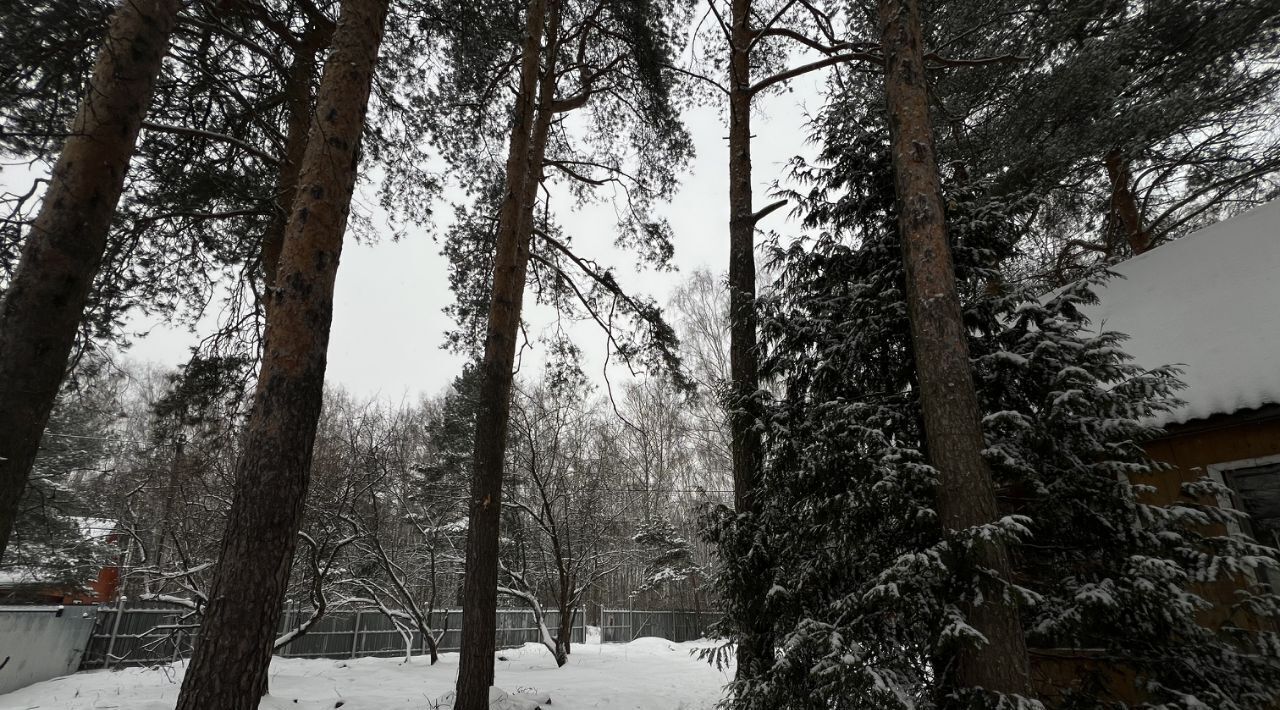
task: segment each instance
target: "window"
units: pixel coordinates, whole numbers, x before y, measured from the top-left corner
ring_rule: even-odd
[[[1231,532],[1247,535],[1265,545],[1280,549],[1280,456],[1214,465],[1210,467],[1210,474],[1231,489],[1231,500],[1222,502],[1248,514],[1249,518],[1238,527],[1233,525]],[[1280,590],[1280,571],[1268,570],[1263,574],[1264,580],[1273,590]]]

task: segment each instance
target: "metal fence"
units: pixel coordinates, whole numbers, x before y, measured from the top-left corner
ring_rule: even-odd
[[[85,647],[85,640],[94,623],[95,608],[70,606],[0,606],[0,695],[33,683],[75,672],[80,663]]]
[[[626,643],[641,637],[660,637],[676,642],[691,641],[704,637],[709,626],[720,618],[720,613],[701,611],[658,611],[627,609],[602,609],[601,614],[601,643]]]
[[[198,621],[187,609],[156,604],[138,604],[119,608],[101,607],[81,668],[87,669],[121,665],[146,665],[171,662],[191,654],[194,639],[198,634]],[[277,654],[286,657],[319,658],[352,658],[362,656],[396,656],[406,654],[406,644],[412,653],[426,653],[427,647],[419,632],[406,632],[409,642],[386,616],[376,611],[329,612],[304,635],[283,647]],[[532,612],[525,609],[498,609],[497,614],[497,648],[512,648],[541,640]],[[438,644],[439,652],[459,651],[462,610],[453,609],[437,611],[432,620],[436,631],[445,631]],[[283,634],[306,618],[310,610],[285,610],[278,633]],[[577,613],[571,633],[571,643],[584,643],[583,614]],[[545,622],[553,635],[560,619],[557,610],[545,613]]]

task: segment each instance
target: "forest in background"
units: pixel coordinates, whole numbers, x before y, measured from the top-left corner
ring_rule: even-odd
[[[732,492],[723,412],[712,396],[691,396],[659,378],[631,381],[611,393],[570,368],[548,371],[516,387],[509,464],[504,562],[511,571],[505,584],[513,589],[503,606],[524,606],[523,592],[552,607],[715,608],[706,585],[712,553],[696,532],[698,506],[728,500]],[[75,588],[94,581],[102,567],[123,562],[123,593],[133,600],[168,601],[197,609],[203,602],[218,553],[243,416],[234,397],[192,397],[191,374],[93,353],[82,360],[54,410],[4,565],[16,575]],[[355,399],[338,388],[328,390],[318,430],[310,496],[287,604],[324,611],[362,609],[439,631],[430,612],[461,607],[462,541],[465,536],[475,378],[469,371],[442,394],[412,402]],[[671,306],[689,348],[691,369],[710,391],[724,375],[726,327],[722,289],[708,272],[694,272]],[[82,529],[82,519],[106,520],[122,541],[103,545],[101,530],[87,538]]]

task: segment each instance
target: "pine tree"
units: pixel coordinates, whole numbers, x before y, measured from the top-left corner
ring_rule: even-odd
[[[998,536],[980,532],[995,523],[998,513],[992,474],[982,456],[983,432],[969,361],[969,349],[951,252],[930,108],[919,4],[918,0],[881,0],[878,13],[881,47],[885,60],[884,87],[896,197],[896,211],[906,277],[906,300],[927,458],[939,476],[935,505],[946,536],[955,540],[978,532],[966,545],[964,562],[986,571],[989,580],[963,603],[966,620],[985,642],[959,648],[945,672],[961,691],[972,689],[1015,695],[1025,692],[1030,681],[1025,642],[1017,620],[1017,600],[1008,591],[1010,576],[1007,544]]]
[[[1005,196],[1034,195],[1024,216],[1034,232],[1024,254],[1025,270],[1057,287],[1080,276],[1092,265],[1130,256],[1277,196],[1280,153],[1276,130],[1280,7],[1272,0],[1163,0],[1159,2],[1053,1],[1029,5],[995,0],[931,3],[926,10],[926,43],[950,59],[981,58],[991,60],[980,66],[944,63],[931,73],[931,95],[945,120],[938,123],[939,153],[974,179],[992,180],[992,191]]]
[[[530,0],[522,10],[460,3],[446,20],[447,68],[441,81],[439,107],[466,105],[467,109],[440,116],[435,130],[445,156],[480,178],[471,191],[481,198],[451,235],[451,253],[471,257],[456,268],[452,283],[466,287],[455,312],[464,333],[457,344],[483,355],[480,361],[464,589],[463,635],[456,701],[459,710],[484,708],[492,684],[503,484],[516,350],[527,282],[544,285],[538,294],[558,307],[574,304],[610,331],[610,343],[624,359],[677,369],[674,334],[652,302],[624,293],[609,269],[576,254],[541,196],[551,180],[563,179],[581,197],[602,185],[622,184],[629,198],[618,242],[637,251],[641,259],[664,265],[671,255],[669,229],[648,214],[652,201],[672,194],[677,169],[689,155],[689,142],[672,103],[673,15],[677,4],[669,0],[622,3],[585,3],[574,0]],[[615,306],[631,320],[639,338],[618,338],[606,314]],[[588,132],[616,137],[608,143],[579,138],[566,120],[573,113],[588,116]],[[488,149],[495,136],[506,137],[505,163],[496,166]],[[511,106],[497,87],[508,86],[516,96]],[[487,293],[473,287],[475,281],[490,286]],[[478,29],[486,41],[474,41]]]
[[[332,41],[338,0],[228,0],[188,4],[182,13],[164,73],[154,93],[81,321],[77,342],[127,343],[133,335],[125,323],[140,316],[190,325],[216,313],[218,329],[210,334],[206,319],[197,353],[198,358],[238,360],[240,385],[251,381],[262,341],[264,289],[272,283],[305,144],[321,62]],[[69,128],[79,96],[114,1],[51,0],[37,8],[2,0],[20,6],[0,12],[0,34],[13,38],[12,50],[0,58],[0,149],[24,160],[49,161]],[[377,195],[394,231],[407,222],[425,225],[438,183],[429,170],[419,108],[426,83],[420,80],[424,55],[432,49],[426,22],[438,3],[405,5],[389,22],[385,43],[390,47],[362,139],[365,158],[380,167]],[[0,196],[10,219],[0,220],[0,283],[17,261],[18,232],[41,195],[38,181],[27,194]],[[382,227],[357,207],[349,227],[363,239],[376,240]]]
[[[701,59],[724,74],[722,79],[693,75],[722,94],[727,108],[728,152],[728,214],[729,376],[726,404],[729,424],[735,506],[741,527],[749,525],[755,506],[757,482],[761,474],[763,443],[760,421],[760,356],[758,342],[756,236],[759,223],[787,203],[777,200],[757,209],[753,196],[752,115],[755,99],[807,74],[841,64],[874,58],[860,44],[837,38],[835,27],[841,23],[839,6],[769,0],[706,0],[707,11],[715,22],[708,22],[708,39],[716,54]],[[772,643],[762,622],[737,629],[737,674],[745,679],[755,675],[771,656]],[[786,64],[796,50],[822,56],[816,60]],[[767,588],[759,587],[752,596],[761,600]],[[693,52],[707,55],[695,39]],[[760,616],[749,613],[741,617],[744,622]],[[731,553],[728,548],[720,550],[721,556]],[[749,584],[750,574],[741,581]]]
[[[811,240],[772,249],[781,277],[764,319],[768,375],[785,384],[785,394],[771,407],[760,543],[775,557],[766,611],[780,640],[780,659],[760,681],[735,693],[736,706],[809,708],[982,707],[1034,702],[960,691],[949,672],[957,650],[978,640],[963,611],[988,574],[966,563],[972,538],[944,534],[933,498],[939,480],[927,457],[906,307],[905,270],[897,242],[892,175],[882,115],[873,102],[851,99],[826,109],[817,124],[825,148],[816,165],[798,165],[793,198],[805,205],[807,226],[818,232]],[[1194,502],[1211,499],[1214,486],[1205,480],[1186,487],[1184,501],[1167,508],[1144,504],[1143,475],[1159,467],[1142,452],[1141,443],[1158,432],[1145,422],[1176,404],[1177,373],[1169,368],[1141,369],[1124,355],[1122,334],[1093,332],[1082,314],[1098,281],[1085,280],[1044,300],[1006,277],[1024,233],[1016,216],[1028,206],[993,198],[990,185],[953,182],[947,189],[949,233],[986,438],[984,457],[993,471],[1000,502],[1000,519],[973,533],[997,536],[1011,544],[1012,592],[1021,602],[1021,627],[1033,649],[1068,649],[1079,657],[1080,684],[1072,689],[1034,689],[1058,707],[1122,707],[1135,682],[1142,701],[1164,707],[1269,707],[1276,680],[1276,639],[1272,632],[1200,627],[1196,614],[1207,605],[1195,585],[1273,563],[1276,551],[1209,533],[1208,525],[1234,514]],[[1240,606],[1261,619],[1275,618],[1277,598],[1255,589],[1242,592]],[[743,613],[729,585],[729,615]],[[733,538],[732,520],[722,520],[717,532]],[[1108,668],[1135,674],[1120,682]]]
[[[181,5],[177,0],[140,0],[122,3],[115,12],[67,141],[63,146],[39,212],[28,233],[17,269],[0,302],[0,560],[4,554],[20,499],[63,376],[94,277],[103,258],[109,227],[124,185],[126,175]]]
[[[267,672],[308,488],[311,458],[321,407],[336,273],[359,164],[359,146],[388,8],[388,0],[346,0],[335,34],[333,49],[327,60],[299,176],[300,186],[288,224],[280,264],[278,288],[271,289],[264,354],[242,452],[236,465],[235,489],[218,566],[198,641],[176,705],[184,710],[256,708],[267,689]]]
[[[118,446],[114,427],[119,409],[120,382],[99,358],[83,358],[65,384],[50,415],[48,430],[32,467],[31,479],[21,501],[8,550],[1,569],[42,584],[82,590],[120,551],[103,539],[114,529],[86,531],[86,521],[107,518],[109,509],[91,489],[102,479]]]

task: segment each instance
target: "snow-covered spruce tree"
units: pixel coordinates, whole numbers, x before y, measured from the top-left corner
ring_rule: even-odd
[[[1121,333],[1087,331],[1080,307],[1093,302],[1095,278],[1076,283],[1043,302],[1012,293],[994,311],[1004,324],[986,336],[976,364],[987,409],[988,458],[1005,488],[1007,509],[1028,518],[1031,534],[1017,554],[1018,581],[1040,597],[1024,614],[1029,644],[1044,649],[1089,649],[1089,655],[1075,667],[1084,676],[1081,686],[1063,692],[1060,706],[1087,708],[1118,701],[1106,665],[1136,672],[1139,698],[1164,707],[1273,708],[1280,677],[1280,650],[1274,633],[1231,628],[1209,629],[1197,623],[1197,614],[1210,604],[1196,593],[1197,585],[1245,575],[1260,564],[1275,564],[1276,551],[1246,541],[1205,533],[1231,516],[1217,507],[1182,503],[1164,507],[1143,503],[1144,477],[1159,467],[1146,457],[1140,445],[1157,431],[1143,421],[1168,407],[1174,376],[1167,368],[1145,371],[1123,354]],[[1254,617],[1277,618],[1277,596],[1243,591],[1239,601]],[[1206,480],[1185,487],[1187,500],[1214,500],[1218,486]]]
[[[817,126],[826,148],[817,165],[795,169],[811,241],[774,250],[780,278],[762,326],[770,351],[767,374],[786,386],[767,423],[769,452],[758,519],[712,516],[717,541],[743,552],[726,559],[768,563],[772,587],[766,610],[782,645],[776,663],[762,678],[733,687],[732,705],[744,708],[996,707],[1024,702],[1014,698],[957,697],[948,680],[956,645],[978,642],[960,612],[983,572],[967,563],[966,538],[996,533],[1013,542],[1015,577],[1028,643],[1036,650],[1071,649],[1077,683],[1069,689],[1037,688],[1037,695],[1052,707],[1268,707],[1280,677],[1280,644],[1271,632],[1203,628],[1196,617],[1208,604],[1194,589],[1273,559],[1276,551],[1205,532],[1232,514],[1190,502],[1162,508],[1142,503],[1144,475],[1155,469],[1140,445],[1157,431],[1143,422],[1171,406],[1178,383],[1171,368],[1142,369],[1123,355],[1121,334],[1091,332],[1081,312],[1098,281],[1083,281],[1043,301],[1001,277],[1001,267],[1014,257],[1018,234],[1006,205],[984,196],[980,186],[950,185],[948,198],[950,230],[993,470],[1005,515],[997,526],[945,538],[934,513],[935,473],[926,463],[913,371],[888,157],[873,103],[830,107]],[[734,582],[752,568],[729,565],[719,578],[729,607],[725,629],[732,634],[739,607]],[[1277,618],[1275,596],[1243,592],[1238,603],[1256,617]],[[1213,500],[1213,485],[1203,481],[1186,487],[1186,501]]]
[[[119,549],[105,540],[116,521],[100,520],[108,515],[93,489],[102,478],[114,453],[112,426],[119,408],[120,382],[101,359],[90,354],[78,362],[56,400],[32,470],[31,479],[21,499],[10,544],[0,565],[0,575],[9,579],[17,594],[0,594],[0,603],[9,603],[24,590],[52,587],[73,590],[84,590],[103,567],[119,554]]]
[[[642,580],[636,591],[641,594],[650,592],[665,593],[671,586],[681,584],[693,578],[695,582],[700,570],[694,558],[694,552],[690,541],[681,534],[665,516],[658,516],[651,520],[642,521],[631,540],[642,548],[645,561]]]

